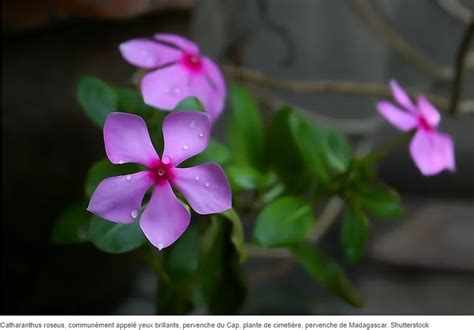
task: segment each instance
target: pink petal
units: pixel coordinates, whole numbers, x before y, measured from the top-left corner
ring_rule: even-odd
[[[417,126],[417,120],[415,116],[411,113],[401,109],[396,106],[390,102],[386,101],[379,101],[377,105],[378,112],[388,121],[393,125],[399,129],[403,131],[409,131]]]
[[[206,111],[209,115],[212,123],[218,118],[224,109],[226,94],[226,85],[222,73],[216,64],[211,60],[207,58],[203,58],[204,68],[204,73],[195,79],[192,84],[192,88],[196,91],[196,95],[203,104]]]
[[[453,142],[449,135],[436,132],[427,132],[423,130],[418,130],[410,145],[410,153],[416,165],[420,170],[423,175],[428,176],[437,174],[445,169],[452,171],[456,170],[455,169],[454,151]]]
[[[108,115],[105,122],[103,132],[106,152],[109,159],[113,164],[134,163],[138,163],[147,166],[156,162],[159,158],[151,142],[145,121],[139,116],[126,113],[120,113],[116,112]]]
[[[207,147],[210,133],[210,122],[208,116],[201,112],[174,112],[165,117],[162,128],[163,132],[164,144],[163,158],[168,157],[172,165],[176,166],[183,161],[201,152]]]
[[[436,108],[431,104],[427,98],[423,96],[419,96],[417,100],[418,107],[422,116],[429,125],[434,128],[438,126],[440,119],[440,114]]]
[[[87,210],[107,220],[122,223],[131,223],[138,215],[144,195],[153,182],[147,171],[143,171],[134,174],[111,177],[103,180],[97,187],[90,200]]]
[[[161,41],[174,45],[178,48],[187,53],[199,54],[199,49],[197,45],[193,42],[181,36],[172,34],[163,33],[159,33],[154,35],[154,38],[159,41]]]
[[[145,75],[141,82],[141,90],[145,104],[164,110],[171,110],[175,108],[177,104],[185,98],[191,96],[196,96],[190,88],[191,83],[194,78],[184,66],[176,64],[153,72]]]
[[[140,219],[140,225],[143,232],[151,243],[160,250],[167,247],[176,241],[182,235],[189,225],[190,219],[190,213],[177,198],[171,188],[167,181],[163,181],[154,187],[152,196]]]
[[[176,187],[184,196],[192,208],[199,214],[209,214],[222,212],[232,207],[232,198],[230,186],[223,170],[219,165],[212,163],[209,163],[189,168],[179,168],[175,169],[175,179],[174,183]]]
[[[407,94],[395,80],[391,80],[390,82],[390,86],[392,94],[397,102],[408,110],[416,112],[416,108],[409,96]]]
[[[178,61],[182,55],[181,51],[165,45],[146,39],[133,39],[120,44],[119,48],[122,55],[129,63],[142,68],[149,68],[147,69],[158,67],[170,63]]]

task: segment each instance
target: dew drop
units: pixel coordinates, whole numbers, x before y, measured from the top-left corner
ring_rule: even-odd
[[[198,134],[200,138],[203,138],[204,136],[205,135],[201,132]]]
[[[189,148],[190,147],[186,144],[182,145],[182,147],[183,150],[188,150]]]
[[[163,156],[162,161],[163,164],[168,165],[172,162],[171,161],[170,157],[166,156]]]
[[[173,91],[175,94],[180,94],[181,93],[181,89],[179,87],[175,87]]]
[[[127,181],[131,181],[132,178],[131,175],[127,175],[126,178]]]
[[[194,129],[196,127],[196,123],[193,119],[190,123],[189,127],[192,129]]]
[[[195,180],[198,181],[199,181],[200,177],[199,176],[195,176]]]
[[[208,183],[207,181],[205,184],[205,187],[209,187],[210,185],[209,181]]]
[[[135,218],[133,219],[137,218],[138,214],[138,211],[136,210],[132,210],[131,213],[132,218]]]

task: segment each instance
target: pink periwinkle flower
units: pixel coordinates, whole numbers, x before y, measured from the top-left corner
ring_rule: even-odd
[[[209,163],[187,168],[176,168],[181,162],[203,151],[208,145],[210,130],[210,122],[207,114],[196,112],[175,112],[165,117],[162,128],[164,141],[163,155],[160,159],[153,146],[144,120],[139,116],[123,113],[110,113],[105,121],[103,133],[107,157],[114,164],[135,163],[145,166],[144,170],[134,174],[124,175],[104,179],[97,187],[91,198],[88,208],[89,211],[107,220],[119,223],[131,223],[140,216],[140,227],[150,242],[159,249],[166,248],[177,240],[188,227],[190,220],[190,212],[178,199],[173,191],[172,186],[181,192],[191,207],[199,214],[219,213],[231,208],[231,190],[224,172],[218,164]],[[150,187],[152,187],[152,196],[141,214],[140,210],[143,198]]]
[[[226,93],[225,81],[219,67],[210,59],[200,54],[198,46],[191,41],[180,36],[171,34],[155,34],[153,38],[133,39],[123,43],[119,46],[122,56],[130,63],[141,68],[151,70],[143,78],[141,82],[141,90],[145,104],[164,110],[173,110],[178,103],[187,97],[193,96],[198,98],[202,103],[205,109],[210,114],[211,124],[218,118],[224,108]]]
[[[392,94],[398,105],[392,103],[387,101],[380,101],[377,105],[377,109],[382,116],[393,125],[399,129],[406,132],[416,128],[416,133],[410,144],[409,148],[411,156],[417,166],[423,175],[428,176],[437,174],[446,169],[451,171],[455,171],[455,165],[453,141],[449,135],[438,132],[437,128],[440,121],[440,114],[436,108],[423,96],[419,96],[415,105],[403,89],[393,79],[390,83]]]

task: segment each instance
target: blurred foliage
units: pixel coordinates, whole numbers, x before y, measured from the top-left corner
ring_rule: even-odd
[[[377,179],[372,165],[355,156],[345,136],[328,127],[311,123],[288,107],[284,107],[265,122],[258,103],[246,88],[232,83],[229,91],[230,117],[227,128],[227,145],[212,139],[204,152],[184,162],[184,167],[217,161],[224,169],[232,186],[234,209],[216,215],[198,216],[186,233],[171,246],[159,252],[148,244],[139,227],[139,218],[131,224],[118,224],[104,220],[85,211],[86,203],[74,204],[62,214],[53,230],[52,239],[57,245],[90,241],[100,250],[110,253],[123,253],[137,249],[142,252],[147,263],[156,274],[158,281],[157,312],[165,314],[189,313],[198,308],[204,308],[208,313],[223,314],[237,313],[244,301],[247,287],[243,264],[249,255],[240,214],[252,223],[252,241],[262,249],[283,248],[288,250],[308,273],[325,288],[348,303],[358,307],[362,305],[361,298],[344,273],[344,269],[311,240],[311,232],[318,227],[316,206],[337,195],[344,200],[346,207],[340,227],[340,238],[343,257],[349,263],[356,263],[363,258],[370,227],[369,218],[397,218],[404,212],[397,193]],[[77,98],[85,113],[100,128],[109,112],[117,111],[141,115],[146,121],[157,152],[163,148],[161,125],[166,113],[145,105],[138,91],[116,87],[96,78],[86,77],[78,83]],[[113,165],[106,160],[101,160],[91,166],[85,184],[85,197],[89,198],[99,183],[107,177],[132,173],[140,170],[140,165]],[[198,99],[192,97],[183,100],[173,111],[205,111]]]

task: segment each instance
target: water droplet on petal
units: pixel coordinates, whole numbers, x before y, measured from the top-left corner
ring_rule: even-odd
[[[201,132],[198,134],[200,138],[203,138],[204,136],[205,135]]]
[[[209,181],[208,183],[207,181],[205,184],[205,187],[209,187],[210,185]]]
[[[198,181],[199,181],[200,177],[199,176],[195,176],[195,180]]]
[[[196,123],[193,119],[190,123],[189,127],[192,129],[194,129],[196,127]]]
[[[171,161],[170,157],[166,156],[163,156],[162,161],[163,164],[168,165],[172,162]]]
[[[173,91],[175,94],[180,94],[181,93],[181,89],[179,87],[175,87]]]
[[[131,181],[132,178],[131,175],[127,175],[126,178],[127,181]]]
[[[182,147],[183,150],[188,150],[189,148],[190,147],[186,144],[182,145]]]
[[[157,245],[157,248],[160,250],[164,248],[164,244],[161,243]]]
[[[132,210],[131,213],[131,217],[135,219],[135,217],[136,219],[138,215],[138,211],[136,210]]]

